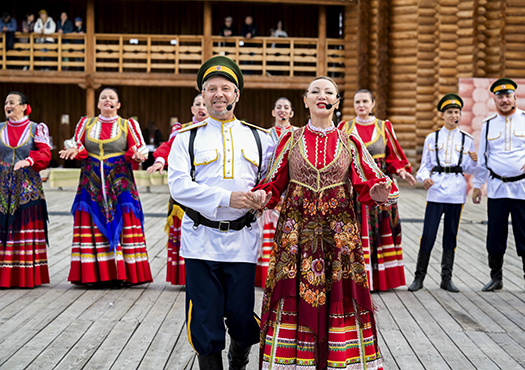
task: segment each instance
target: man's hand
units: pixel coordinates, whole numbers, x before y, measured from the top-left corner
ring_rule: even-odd
[[[152,166],[148,167],[146,171],[150,174],[152,174],[156,171],[159,171],[159,174],[163,175],[162,174],[164,167],[164,165],[160,162],[155,162]]]
[[[147,158],[146,156],[139,152],[135,151],[132,157],[132,161],[133,160],[136,162],[140,163],[144,162]]]
[[[522,172],[525,172],[525,164],[521,169]]]
[[[426,190],[427,190],[435,184],[435,183],[431,178],[427,178],[429,179],[424,180],[423,185]]]
[[[410,186],[414,186],[416,183],[417,182],[415,178],[409,173],[405,170],[404,169],[400,171],[399,171],[398,175],[404,180],[408,182]]]
[[[478,204],[481,202],[481,196],[482,198],[481,191],[479,188],[474,188],[473,190],[472,197],[473,203]]]
[[[65,160],[74,159],[78,154],[78,150],[75,148],[69,148],[71,149],[66,149],[59,151],[59,155],[61,159],[67,159]]]
[[[258,190],[252,193],[255,199],[260,205],[261,206],[257,209],[261,209],[265,207],[266,205],[270,200],[272,196],[272,192],[270,191],[267,195],[266,191],[262,190]]]
[[[251,192],[246,192],[238,191],[236,192],[232,192],[230,200],[230,207],[238,209],[258,209],[262,208],[262,207],[255,195]]]
[[[21,168],[25,168],[29,166],[30,166],[30,162],[27,160],[21,160],[17,162],[14,167],[14,171],[16,171],[20,169]]]
[[[370,190],[370,197],[375,201],[378,203],[383,203],[388,199],[392,186],[392,184],[391,184],[387,186],[387,181],[385,180],[380,182],[379,182],[372,186]]]
[[[472,160],[476,162],[478,161],[478,156],[477,152],[470,152],[469,150],[469,155]]]

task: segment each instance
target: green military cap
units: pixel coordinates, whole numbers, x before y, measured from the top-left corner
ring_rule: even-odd
[[[516,90],[517,86],[517,85],[512,79],[508,78],[500,78],[491,85],[490,90],[493,93],[497,95],[502,94],[507,94],[512,93]]]
[[[202,86],[205,81],[211,77],[219,75],[227,78],[235,84],[239,89],[242,92],[244,85],[243,75],[238,65],[231,59],[227,57],[218,55],[207,60],[200,68],[197,75],[197,84],[200,92],[202,90]]]
[[[463,101],[459,95],[454,93],[448,93],[442,97],[437,106],[438,111],[443,112],[447,109],[450,108],[457,108],[462,109],[464,104]]]

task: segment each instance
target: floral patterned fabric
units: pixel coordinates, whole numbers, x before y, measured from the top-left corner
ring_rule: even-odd
[[[291,139],[287,162],[290,181],[277,227],[263,300],[261,323],[261,350],[260,359],[262,368],[283,369],[294,369],[299,365],[305,365],[305,369],[343,368],[360,368],[368,366],[375,369],[381,368],[373,311],[353,199],[353,187],[349,179],[349,171],[356,171],[354,165],[360,161],[356,147],[349,142],[347,134],[339,132],[338,144],[333,160],[321,169],[315,167],[307,160],[304,130],[298,130]],[[356,332],[343,341],[343,347],[334,344],[332,333],[345,333]],[[339,320],[344,314],[363,325],[357,330],[346,326],[349,322]],[[286,322],[291,316],[295,316],[296,328],[287,340],[289,326]],[[357,346],[344,346],[346,339],[356,342]],[[310,350],[304,351],[299,347],[309,342]],[[276,316],[280,306],[288,313]],[[363,337],[363,327],[367,327],[368,332]],[[301,339],[306,331],[308,340]]]

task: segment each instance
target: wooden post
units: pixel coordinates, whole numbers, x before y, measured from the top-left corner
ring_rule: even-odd
[[[90,117],[94,117],[95,115],[95,90],[93,87],[89,86],[86,89],[86,116]]]
[[[327,18],[326,5],[319,5],[318,29],[318,33],[317,56],[317,76],[326,75],[327,71],[327,42],[326,38],[327,34]]]
[[[211,3],[208,1],[204,1],[204,23],[203,34],[204,38],[203,53],[203,62],[207,60],[213,56],[213,52],[212,29],[212,14]]]
[[[92,74],[95,70],[95,9],[94,0],[88,0],[87,4],[86,19],[86,36],[85,40],[86,44],[86,64],[86,74]]]
[[[95,90],[92,84],[92,76],[95,71],[95,20],[95,9],[94,0],[87,0],[86,23],[86,35],[85,39],[86,45],[86,55],[85,62],[87,87],[86,85],[86,115],[89,117],[95,117]]]
[[[2,69],[6,70],[6,58],[7,60],[6,51],[7,43],[6,39],[7,37],[5,32],[3,35],[2,41],[3,45],[2,50]]]
[[[388,53],[389,31],[388,32],[389,24],[389,0],[379,0],[377,25],[378,29],[377,34],[377,59],[376,63],[377,71],[377,86],[376,99],[377,103],[376,108],[376,116],[381,117],[386,117],[387,113],[388,89]]]

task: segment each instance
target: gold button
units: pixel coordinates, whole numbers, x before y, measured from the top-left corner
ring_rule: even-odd
[[[229,153],[231,151],[229,147],[227,150]]]
[[[230,173],[230,171],[227,171],[228,176]]]
[[[226,161],[229,163],[232,161],[229,159]]]

